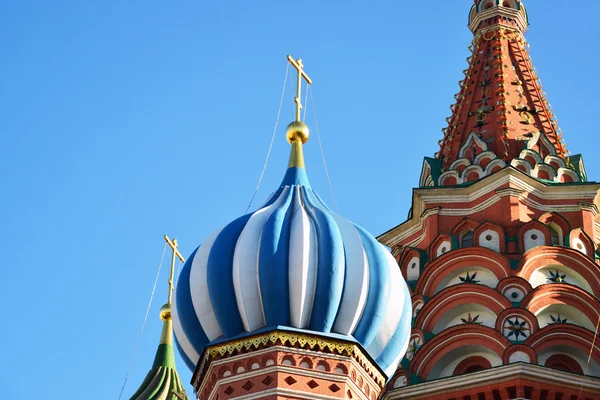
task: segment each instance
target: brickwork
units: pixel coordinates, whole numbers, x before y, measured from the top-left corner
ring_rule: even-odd
[[[209,400],[238,399],[340,399],[377,400],[383,388],[383,380],[374,378],[374,369],[369,371],[357,359],[356,354],[336,354],[324,351],[310,350],[276,343],[229,354],[211,356],[201,365],[202,371],[197,370],[193,382],[197,398]]]

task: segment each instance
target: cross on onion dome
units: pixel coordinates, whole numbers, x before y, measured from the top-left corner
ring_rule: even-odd
[[[303,108],[301,102],[301,89],[302,79],[306,80],[307,84],[312,84],[312,81],[306,73],[305,73],[303,64],[301,59],[299,57],[296,61],[290,54],[287,57],[288,60],[297,71],[298,74],[297,79],[297,94],[295,98],[296,108],[296,121],[300,121],[300,112]]]

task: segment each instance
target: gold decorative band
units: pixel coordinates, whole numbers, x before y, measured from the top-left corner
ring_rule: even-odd
[[[386,378],[369,358],[365,354],[358,344],[335,339],[318,336],[308,335],[303,333],[280,331],[279,330],[235,340],[211,346],[205,349],[201,364],[197,368],[196,373],[203,370],[206,362],[210,359],[218,359],[236,354],[276,345],[280,345],[298,348],[320,351],[326,351],[330,353],[349,356],[355,359],[375,381],[378,384],[382,387],[385,385]]]

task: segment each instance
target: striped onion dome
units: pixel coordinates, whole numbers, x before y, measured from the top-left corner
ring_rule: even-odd
[[[182,269],[176,290],[173,316],[176,341],[185,362],[193,371],[204,349],[208,345],[274,329],[298,330],[305,333],[340,338],[359,343],[390,378],[407,349],[412,313],[410,294],[395,260],[388,250],[364,229],[348,221],[328,208],[310,185],[305,171],[302,145],[308,138],[308,129],[303,122],[293,122],[288,128],[288,139],[292,145],[289,167],[280,186],[264,205],[256,211],[240,217],[212,234],[191,255]]]

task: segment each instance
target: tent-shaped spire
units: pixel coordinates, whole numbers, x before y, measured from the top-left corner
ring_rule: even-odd
[[[576,163],[567,150],[558,124],[528,52],[528,45],[524,37],[528,24],[528,17],[523,2],[518,0],[476,0],[469,15],[469,27],[474,34],[468,68],[464,71],[465,79],[459,83],[460,91],[455,95],[456,103],[451,106],[452,115],[447,118],[448,126],[443,129],[444,137],[439,141],[440,151],[435,155],[436,160],[427,159],[420,186],[452,186],[468,183],[482,178],[510,165],[534,177],[556,183],[585,181],[585,174],[582,163]]]

